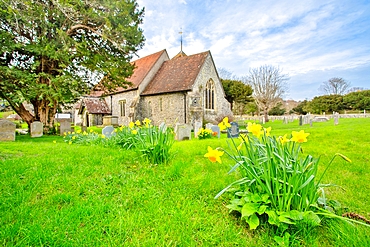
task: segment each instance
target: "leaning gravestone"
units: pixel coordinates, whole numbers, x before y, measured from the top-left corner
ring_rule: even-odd
[[[185,124],[181,124],[177,123],[175,127],[175,139],[180,141],[183,140],[190,140],[191,138],[191,129],[192,129],[191,125]]]
[[[15,136],[16,124],[10,121],[6,120],[0,120],[0,141],[15,141]]]
[[[230,138],[234,138],[239,137],[239,128],[238,123],[234,122],[232,122],[230,123],[231,127],[228,129],[227,133],[227,137]]]
[[[217,125],[213,125],[209,128],[211,129],[213,133],[218,133],[216,134],[219,139],[220,137],[220,127]]]
[[[40,121],[36,121],[32,123],[31,124],[31,137],[39,137],[43,136],[43,123],[39,122]]]
[[[196,138],[199,131],[202,127],[202,121],[195,121],[194,124],[194,135]]]
[[[113,135],[115,134],[114,129],[114,127],[112,126],[107,126],[103,128],[102,133],[105,137],[109,138]]]

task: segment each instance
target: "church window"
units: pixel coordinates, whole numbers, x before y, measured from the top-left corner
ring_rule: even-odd
[[[120,112],[120,116],[126,116],[126,100],[120,100],[119,102]]]
[[[215,108],[215,94],[214,83],[212,79],[211,79],[207,82],[204,93],[205,105],[205,109],[210,109],[214,110]]]

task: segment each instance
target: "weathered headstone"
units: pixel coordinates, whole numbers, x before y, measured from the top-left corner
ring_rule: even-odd
[[[202,127],[202,122],[200,121],[195,121],[194,124],[194,137],[197,137],[197,135],[199,131]]]
[[[211,129],[212,126],[215,126],[211,123],[207,123],[205,126],[206,129]]]
[[[286,124],[288,124],[288,118],[286,117],[283,118],[283,123]]]
[[[16,124],[10,121],[6,120],[1,120],[0,118],[0,141],[15,141],[15,136]]]
[[[30,132],[31,136],[32,137],[39,137],[43,136],[43,124],[44,123],[37,121],[31,123],[31,129],[30,127],[31,133]]]
[[[107,126],[103,128],[102,133],[105,137],[109,138],[113,135],[115,134],[114,129],[114,127],[112,126]]]
[[[326,122],[330,120],[326,117],[315,117],[314,120],[316,122]]]
[[[72,119],[70,118],[59,118],[55,120],[61,125],[59,126],[60,134],[61,136],[65,134],[64,133],[72,132],[71,123]]]
[[[217,125],[213,125],[209,128],[211,129],[213,133],[218,133],[214,136],[218,136],[216,137],[220,138],[220,127]]]
[[[177,123],[175,127],[175,139],[180,141],[183,140],[190,140],[191,138],[191,132],[192,128],[191,125],[187,124],[181,124]]]
[[[337,113],[335,114],[334,115],[334,125],[338,125],[339,121],[339,114]]]
[[[230,138],[234,138],[239,137],[239,128],[238,123],[234,122],[232,122],[230,123],[231,127],[228,129],[227,133],[227,137]]]
[[[299,116],[299,125],[302,126],[303,124],[303,116]]]

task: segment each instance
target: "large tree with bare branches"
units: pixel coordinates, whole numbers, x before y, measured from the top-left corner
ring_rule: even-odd
[[[133,65],[129,63],[133,55],[142,47],[144,40],[143,33],[139,26],[142,22],[144,10],[139,8],[135,0],[0,0],[0,98],[6,99],[15,111],[29,124],[36,120],[42,121],[47,128],[52,126],[55,114],[60,104],[68,103],[90,90],[93,81],[103,78],[102,83],[107,90],[120,86],[125,87],[128,83],[125,79],[133,73]],[[32,103],[34,110],[33,112],[26,110],[24,102]]]
[[[279,68],[269,65],[264,65],[257,68],[251,68],[248,75],[247,80],[248,84],[250,84],[253,90],[253,95],[259,108],[263,111],[264,115],[266,121],[268,121],[268,111],[278,103],[286,92],[287,88],[286,84],[289,79],[287,75],[282,73],[282,72]]]
[[[327,81],[323,82],[319,89],[323,92],[328,95],[343,95],[346,93],[347,93],[351,86],[351,83],[342,78],[334,77]]]

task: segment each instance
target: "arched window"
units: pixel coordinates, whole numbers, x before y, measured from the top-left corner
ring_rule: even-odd
[[[210,79],[207,83],[206,85],[204,99],[205,105],[205,109],[210,109],[214,110],[215,108],[214,102],[215,100],[215,96],[214,83],[212,79]]]

